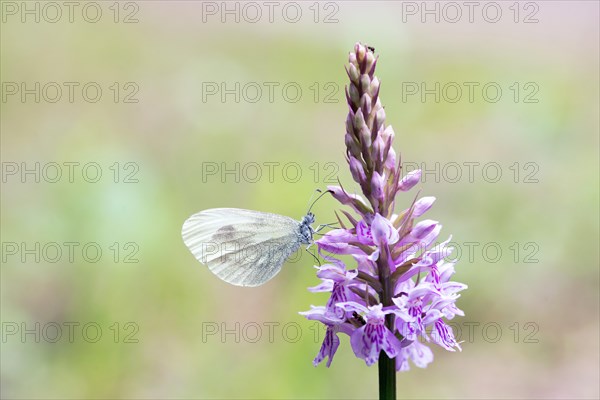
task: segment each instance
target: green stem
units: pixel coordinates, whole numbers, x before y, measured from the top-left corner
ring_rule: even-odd
[[[379,396],[380,400],[396,400],[396,378],[395,359],[390,359],[385,352],[381,350],[378,363],[379,383]],[[386,246],[381,248],[381,253],[377,262],[379,271],[380,282],[382,287],[381,293],[381,303],[385,306],[393,305],[392,298],[393,289],[391,286],[391,281],[389,271],[389,267],[387,264],[389,250]],[[385,326],[392,332],[394,332],[394,314],[389,314],[385,316]]]
[[[389,358],[385,352],[381,351],[378,363],[379,373],[379,400],[396,400],[396,379],[395,360]]]

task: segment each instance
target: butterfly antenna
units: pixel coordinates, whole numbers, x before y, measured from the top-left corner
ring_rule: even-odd
[[[317,189],[318,192],[321,193],[312,203],[308,209],[307,214],[311,211],[312,207],[316,204],[316,202],[326,194],[328,193],[332,193],[334,192],[330,190],[322,191],[319,189]]]
[[[323,191],[320,189],[315,189],[315,190],[309,199],[307,203],[307,208],[309,207],[315,195],[315,193],[320,193]]]

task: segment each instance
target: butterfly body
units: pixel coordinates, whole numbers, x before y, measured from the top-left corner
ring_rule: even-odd
[[[301,243],[308,245],[312,243],[314,230],[311,225],[315,220],[314,214],[309,212],[304,216],[300,222],[299,231],[300,235]]]

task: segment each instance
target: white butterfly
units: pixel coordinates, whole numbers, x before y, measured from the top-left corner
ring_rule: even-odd
[[[264,284],[278,273],[286,259],[303,244],[310,245],[313,241],[314,230],[311,226],[315,219],[314,215],[309,211],[300,221],[281,215],[255,211],[231,208],[216,208],[202,211],[189,217],[182,226],[183,241],[198,261],[208,266],[211,271],[221,279],[236,286],[258,286]]]

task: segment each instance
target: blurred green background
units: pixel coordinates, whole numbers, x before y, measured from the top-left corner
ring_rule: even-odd
[[[468,8],[459,4],[462,18],[453,24],[456,13],[442,3],[429,2],[426,7],[439,10],[439,23],[417,2],[276,3],[270,22],[267,4],[227,3],[234,14],[223,13],[224,4],[176,1],[76,3],[70,23],[67,6],[58,3],[62,16],[43,2],[2,2],[1,37],[2,256],[1,281],[1,393],[3,398],[372,398],[377,396],[377,371],[355,358],[345,336],[330,369],[311,366],[324,331],[297,313],[326,300],[305,290],[317,282],[310,257],[302,256],[262,288],[249,289],[227,286],[196,261],[181,242],[181,223],[191,214],[210,207],[239,207],[301,217],[314,190],[337,180],[356,191],[344,162],[345,61],[356,40],[376,47],[382,101],[396,133],[395,148],[407,162],[434,170],[422,180],[420,193],[439,199],[427,217],[443,222],[442,240],[451,234],[462,252],[455,279],[470,285],[458,303],[467,317],[457,318],[463,353],[449,353],[435,347],[435,361],[429,368],[398,374],[398,393],[401,398],[599,398],[599,175],[598,2],[500,2],[501,18],[493,24],[494,10],[479,2],[469,23]],[[327,198],[315,207],[318,223],[332,222],[337,203]],[[491,82],[503,92],[497,102],[483,96],[481,88]],[[440,82],[439,96],[406,93],[408,88],[434,88]],[[398,197],[398,209],[408,206],[416,191]],[[40,162],[39,184],[34,173],[21,175],[23,167],[31,169]],[[464,82],[477,82],[471,102]],[[27,250],[39,243],[39,263]],[[65,241],[78,243],[70,260]],[[453,81],[464,90],[456,103],[454,87]],[[77,163],[70,183],[67,163]],[[67,82],[76,82],[71,103]],[[97,86],[103,91],[100,100],[92,102]],[[233,91],[221,99],[221,84]],[[54,103],[56,86],[62,88],[62,97]],[[57,165],[63,176],[52,184]],[[35,92],[22,96],[21,84]]]

